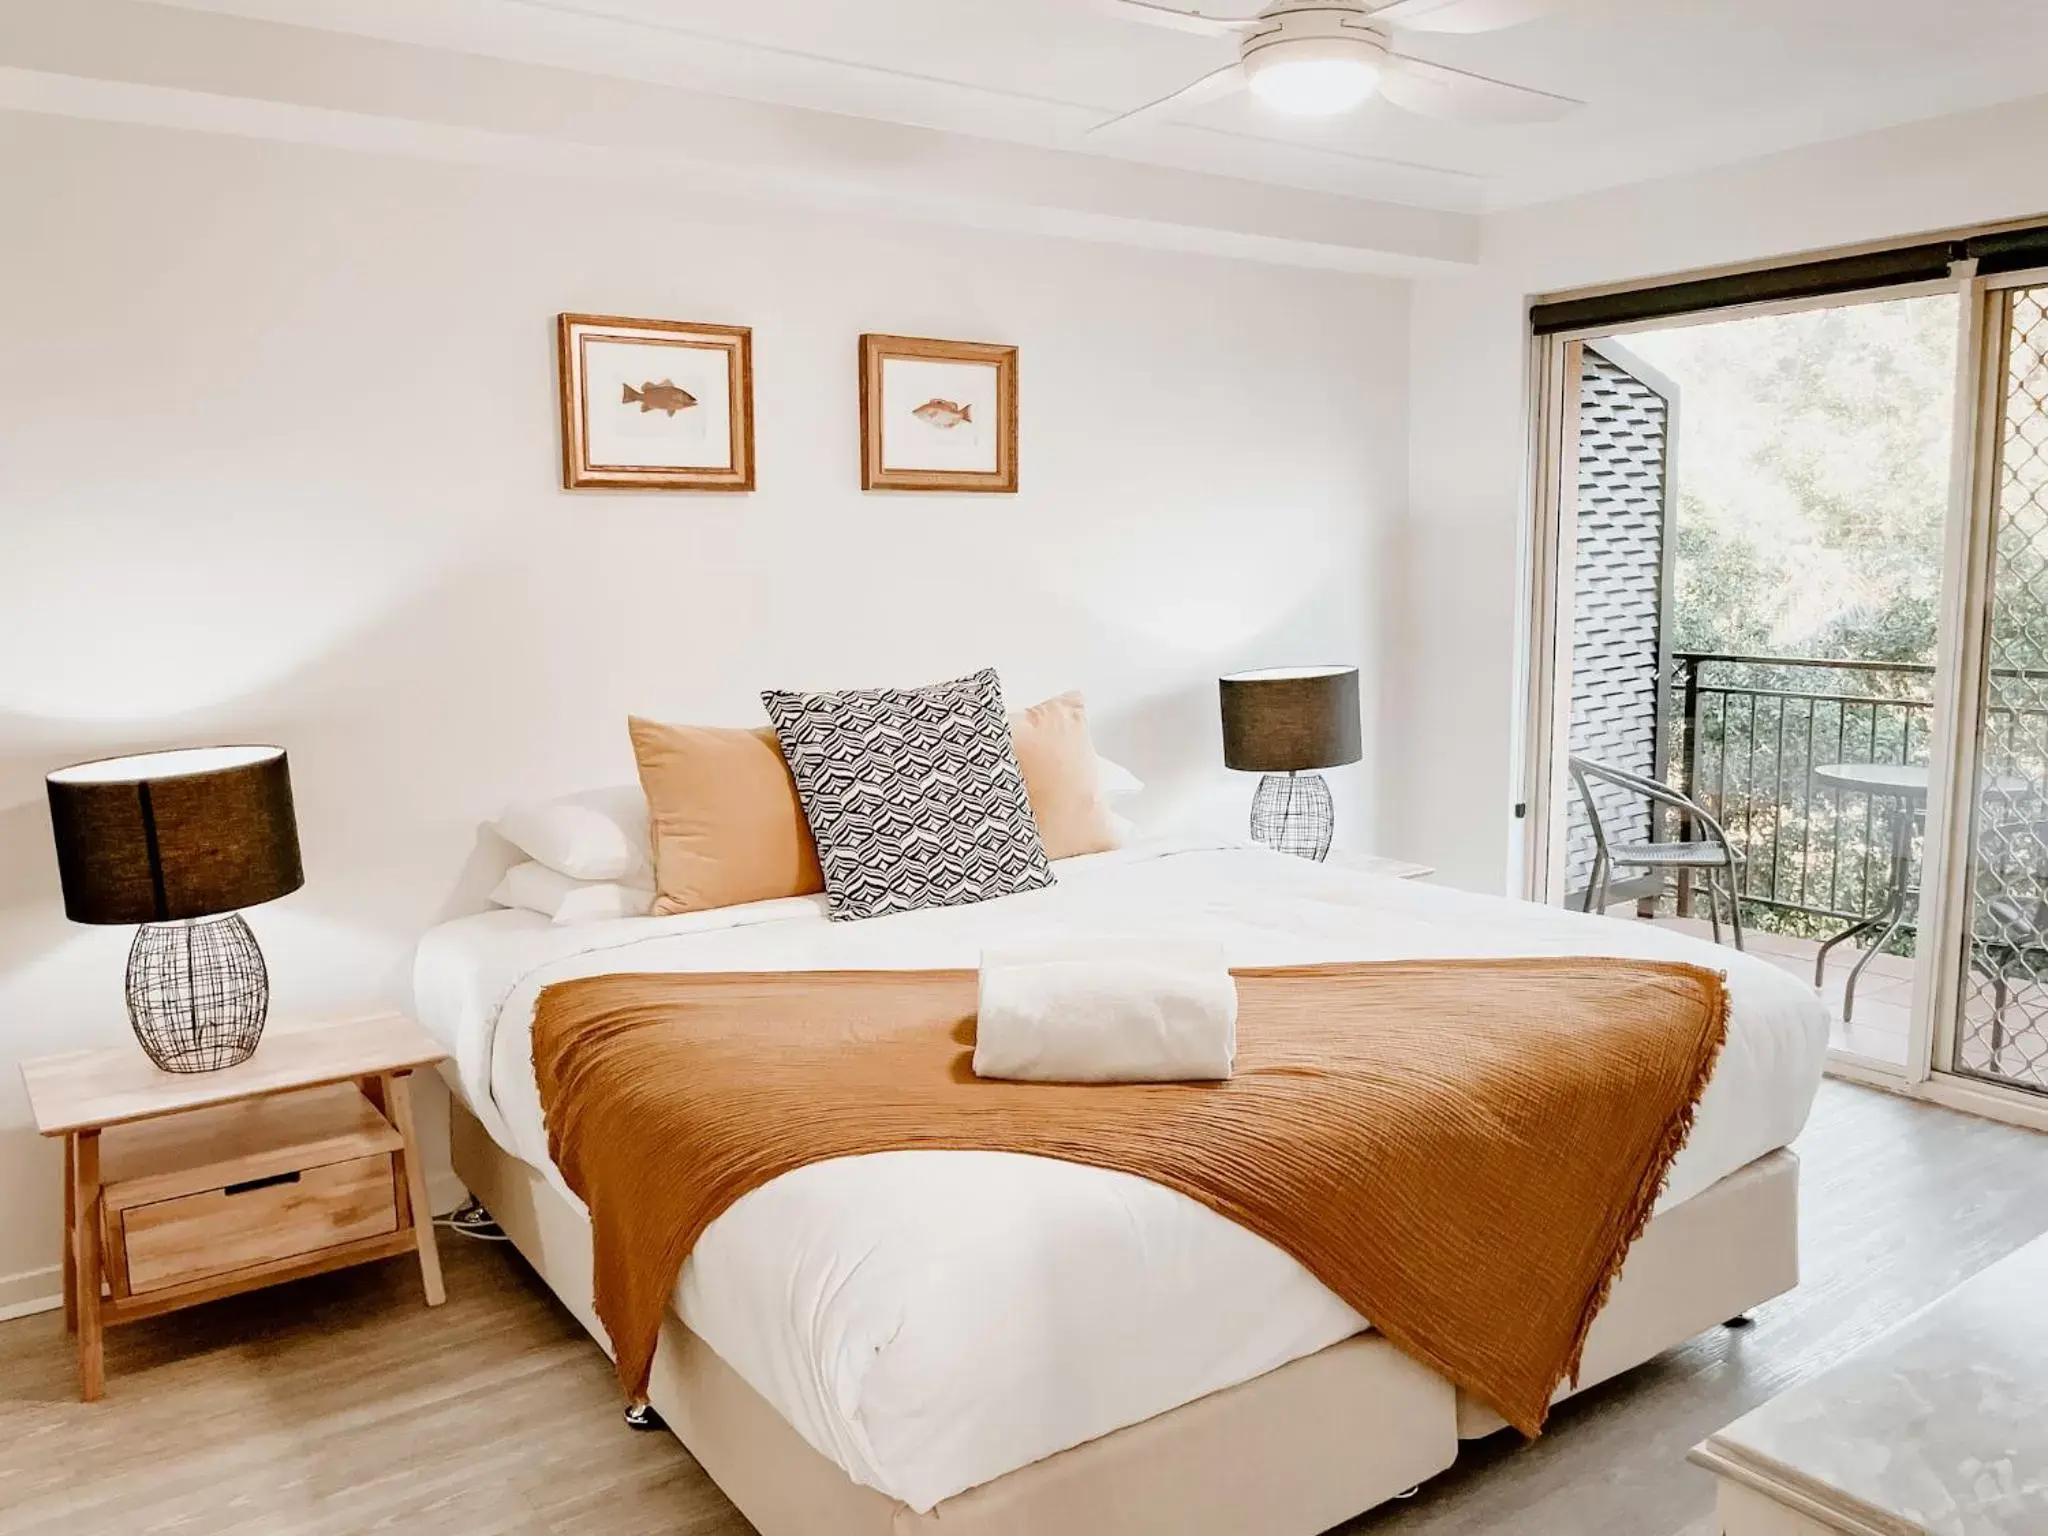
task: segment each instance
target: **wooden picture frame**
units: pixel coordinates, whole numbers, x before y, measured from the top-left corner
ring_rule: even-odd
[[[750,492],[755,489],[751,328],[562,312],[557,327],[563,488],[587,488]]]
[[[1018,349],[1013,346],[865,333],[859,340],[862,490],[1016,492],[1018,488]]]

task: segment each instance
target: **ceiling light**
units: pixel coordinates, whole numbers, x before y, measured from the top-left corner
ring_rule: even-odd
[[[1263,102],[1276,110],[1295,115],[1329,115],[1352,110],[1375,93],[1385,46],[1360,37],[1281,37],[1263,46],[1248,45],[1243,58],[1248,88]]]

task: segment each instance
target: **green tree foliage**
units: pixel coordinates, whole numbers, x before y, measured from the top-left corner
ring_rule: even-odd
[[[1671,623],[1673,650],[1892,663],[1927,669],[1934,660],[1953,421],[1958,300],[1949,294],[1716,322],[1626,336],[1619,345],[1675,385],[1676,572]],[[1700,785],[1750,856],[1744,890],[1791,905],[1754,907],[1750,920],[1778,930],[1819,933],[1841,924],[1795,908],[1870,909],[1881,896],[1887,825],[1808,787],[1813,763],[1863,754],[1896,760],[1923,756],[1929,672],[1720,665],[1709,680],[1764,690],[1716,696],[1699,719]],[[1837,695],[1869,696],[1869,704],[1829,702]]]
[[[1921,663],[1933,661],[1955,380],[1957,300],[1941,295],[1688,326],[1622,337],[1622,345],[1676,382],[1679,401],[1676,471],[1679,499],[1674,648]]]

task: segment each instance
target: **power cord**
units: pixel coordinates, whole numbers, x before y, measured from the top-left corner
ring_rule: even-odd
[[[433,1226],[446,1228],[479,1241],[504,1242],[510,1240],[481,1202],[472,1195],[453,1211],[446,1215],[433,1218]]]

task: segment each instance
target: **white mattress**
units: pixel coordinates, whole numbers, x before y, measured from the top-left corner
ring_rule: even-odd
[[[681,1317],[817,1449],[850,1475],[918,1510],[1047,1455],[1258,1375],[1352,1335],[1366,1323],[1286,1254],[1185,1196],[1132,1176],[1011,1154],[916,1151],[848,1158],[796,1170],[741,1199],[708,1228],[682,1273],[676,1304]],[[530,913],[496,912],[445,924],[422,939],[414,974],[420,1021],[452,1051],[461,1092],[499,1145],[551,1175],[531,1061],[530,1022],[538,990],[557,979],[615,971],[974,967],[983,945],[1038,941],[1064,933],[1202,936],[1221,941],[1233,965],[1488,955],[1603,954],[1693,960],[1728,972],[1730,1037],[1659,1207],[1677,1204],[1798,1134],[1817,1093],[1828,1019],[1814,995],[1772,965],[1655,928],[1351,872],[1249,848],[1151,846],[1060,862],[1054,888],[988,903],[852,923],[827,923],[821,897],[777,901],[711,913],[558,927]]]

